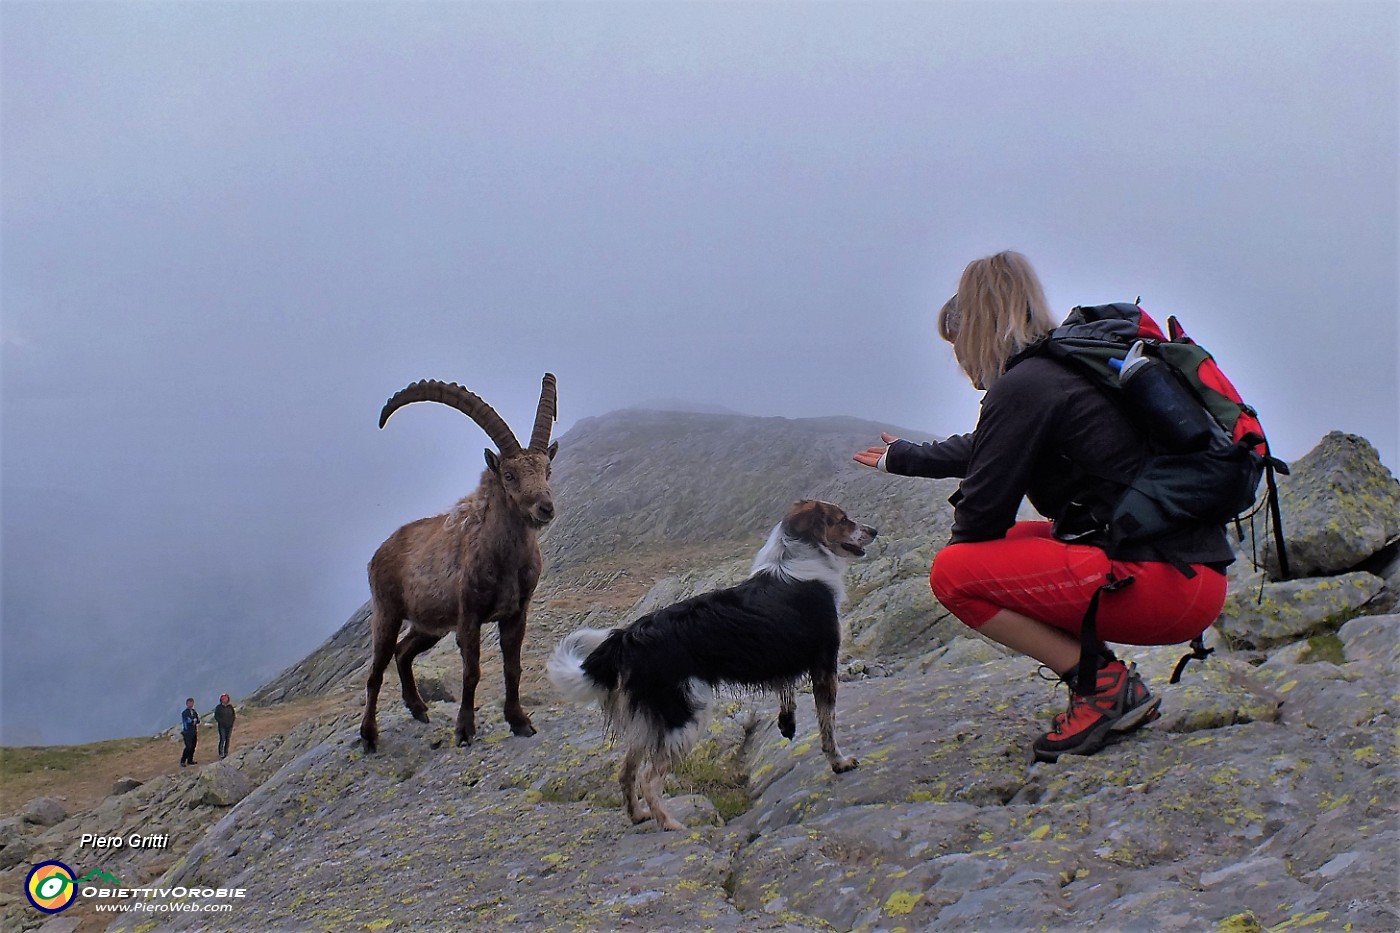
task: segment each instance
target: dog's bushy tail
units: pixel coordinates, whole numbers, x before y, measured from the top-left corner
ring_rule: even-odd
[[[566,636],[558,645],[545,666],[547,677],[566,698],[575,703],[594,703],[605,707],[610,693],[617,683],[617,669],[607,659],[593,656],[616,630],[580,629]]]

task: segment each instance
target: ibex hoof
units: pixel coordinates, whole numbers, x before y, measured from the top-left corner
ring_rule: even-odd
[[[429,723],[430,720],[426,709],[422,710],[417,710],[415,709],[410,711],[414,719],[423,723]]]
[[[458,747],[468,747],[472,745],[475,737],[474,733],[457,733],[456,738],[456,743]]]
[[[377,736],[369,735],[362,733],[361,738],[364,748],[367,753],[375,753],[377,750]]]
[[[512,731],[514,735],[522,737],[529,737],[537,734],[537,729],[529,721],[518,725],[512,725]]]
[[[858,760],[853,757],[846,757],[838,760],[831,762],[832,770],[836,773],[843,773],[854,769],[858,767]]]

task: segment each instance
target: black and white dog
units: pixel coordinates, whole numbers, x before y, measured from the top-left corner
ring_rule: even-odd
[[[663,808],[663,782],[673,763],[687,755],[703,733],[716,686],[733,685],[772,690],[780,695],[779,729],[789,739],[795,734],[795,686],[804,676],[811,678],[822,748],[834,772],[853,770],[858,760],[844,755],[836,745],[834,718],[841,630],[837,611],[844,600],[843,572],[848,560],[862,556],[877,530],[857,523],[832,503],[805,500],[795,503],[756,556],[750,576],[742,584],[693,597],[645,615],[622,629],[582,629],[563,638],[546,666],[549,679],[572,701],[599,703],[626,750],[619,778],[627,812],[635,824],[652,817],[663,831],[684,828]]]

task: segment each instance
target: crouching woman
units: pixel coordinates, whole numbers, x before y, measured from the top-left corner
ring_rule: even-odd
[[[1161,645],[1190,641],[1216,620],[1226,595],[1225,569],[1234,557],[1223,526],[1200,526],[1142,545],[1108,550],[1071,517],[1105,515],[1123,487],[1100,477],[1133,475],[1148,453],[1146,441],[1123,412],[1088,377],[1037,351],[1056,325],[1033,267],[1019,253],[1003,252],[967,265],[955,296],[940,311],[937,327],[975,388],[986,391],[974,431],[936,443],[918,444],[884,434],[882,444],[856,454],[856,461],[897,475],[963,480],[952,499],[954,518],[950,542],[936,556],[929,579],[935,595],[962,623],[1052,669],[1071,689],[1068,710],[1055,716],[1051,730],[1033,741],[1036,759],[1053,762],[1062,754],[1092,755],[1118,733],[1130,732],[1158,717],[1158,703],[1132,665],[1117,659],[1106,643]],[[1057,522],[1016,520],[1023,498]],[[1080,644],[1086,617],[1097,620],[1085,646]]]

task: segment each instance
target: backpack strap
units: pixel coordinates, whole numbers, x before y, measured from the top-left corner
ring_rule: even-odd
[[[1276,479],[1275,457],[1270,456],[1265,459],[1265,471],[1270,518],[1273,526],[1273,534],[1282,577],[1286,580],[1292,576],[1286,553],[1279,496]],[[1288,472],[1285,466],[1284,473]]]
[[[1168,683],[1173,684],[1178,683],[1187,664],[1192,660],[1205,660],[1215,649],[1206,647],[1204,641],[1204,633],[1198,635],[1189,643],[1193,653],[1184,656],[1178,661]]]
[[[1100,664],[1100,640],[1097,635],[1097,612],[1101,595],[1105,592],[1112,592],[1133,584],[1135,576],[1117,578],[1111,570],[1106,574],[1106,581],[1094,591],[1084,615],[1081,626],[1081,654],[1073,689],[1079,696],[1090,696],[1096,692],[1097,674]]]

